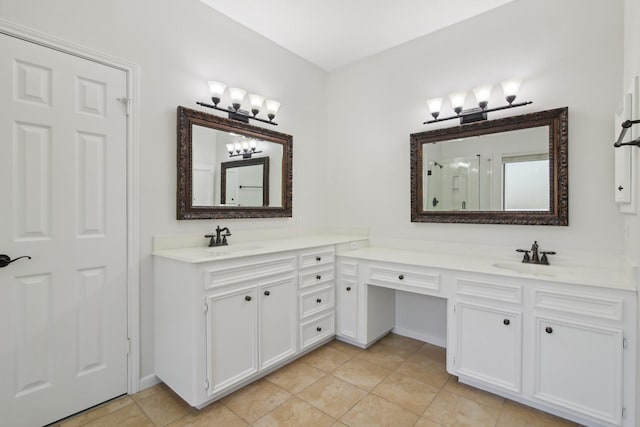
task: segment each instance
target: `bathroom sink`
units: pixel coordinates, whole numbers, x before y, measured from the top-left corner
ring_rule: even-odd
[[[210,255],[217,256],[227,256],[245,252],[261,250],[260,249],[264,248],[262,246],[250,245],[232,245],[228,246],[209,247],[204,250]]]
[[[560,275],[570,274],[570,272],[563,268],[555,266],[535,264],[530,264],[515,262],[506,262],[504,263],[496,263],[492,265],[499,269],[506,270],[517,273],[526,274],[546,276],[554,277]]]

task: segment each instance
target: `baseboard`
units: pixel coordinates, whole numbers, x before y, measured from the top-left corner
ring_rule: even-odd
[[[147,388],[149,388],[155,385],[160,383],[161,381],[158,377],[153,374],[151,374],[140,379],[139,384],[139,391],[141,391]]]
[[[446,338],[428,334],[426,334],[411,330],[402,328],[394,327],[391,331],[392,333],[422,341],[437,346],[446,348]]]

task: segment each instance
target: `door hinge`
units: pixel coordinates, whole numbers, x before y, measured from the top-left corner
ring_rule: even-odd
[[[622,417],[623,419],[626,418],[626,408],[623,407],[622,410]]]
[[[131,107],[132,99],[124,97],[120,97],[122,98],[118,98],[117,100],[125,104],[126,112],[126,116],[129,116],[131,113]]]
[[[126,343],[126,354],[129,355],[131,354],[131,339],[129,338],[127,338]]]
[[[209,389],[209,382],[206,378],[204,381],[204,389],[207,390]]]
[[[203,309],[204,313],[207,313],[208,311],[208,305],[206,301],[205,300]]]
[[[623,347],[624,349],[628,348],[628,340],[625,338],[624,337],[622,341]]]

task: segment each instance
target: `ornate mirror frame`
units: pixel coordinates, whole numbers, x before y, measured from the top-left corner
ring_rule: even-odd
[[[292,153],[293,137],[286,134],[225,118],[180,106],[177,109],[177,216],[177,220],[198,219],[272,218],[279,217],[292,217]],[[252,207],[222,206],[192,206],[192,125],[202,126],[213,129],[230,132],[282,145],[282,207],[270,207],[266,206]]]
[[[554,109],[487,121],[477,122],[450,128],[445,128],[410,135],[411,192],[411,222],[418,222],[496,224],[543,225],[568,226],[568,107]],[[530,128],[541,126],[549,126],[549,191],[550,202],[548,211],[423,211],[423,144],[435,143],[462,138]]]

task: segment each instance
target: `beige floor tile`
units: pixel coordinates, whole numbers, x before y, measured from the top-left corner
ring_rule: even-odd
[[[364,390],[369,391],[371,390],[392,372],[392,371],[362,359],[356,358],[352,358],[333,372],[332,375],[338,378],[348,382]]]
[[[267,376],[267,380],[275,384],[285,390],[293,394],[295,394],[303,390],[324,376],[324,372],[312,366],[301,361],[296,361],[282,368]]]
[[[366,395],[366,392],[349,383],[329,375],[327,375],[297,395],[302,399],[326,413],[335,418],[339,418],[343,415],[361,399]]]
[[[257,427],[285,426],[288,427],[298,426],[311,427],[330,427],[336,420],[305,402],[294,396],[261,418],[253,425]]]
[[[219,402],[226,406],[249,423],[254,422],[287,400],[291,394],[270,382],[263,379],[244,387],[223,399]]]
[[[72,427],[81,426],[104,416],[117,411],[136,402],[129,396],[125,396],[106,403],[90,410],[77,415],[67,420],[63,421],[58,424],[61,427]]]
[[[161,391],[170,389],[164,383],[160,383],[145,389],[139,392],[132,395],[131,396],[136,402],[138,401],[146,398]]]
[[[380,343],[377,343],[365,351],[357,355],[356,357],[366,360],[375,364],[391,370],[395,369],[408,359],[414,352],[398,347],[391,346]]]
[[[506,400],[503,406],[503,410],[495,427],[510,427],[514,426],[523,427],[573,427],[579,425],[572,422],[535,409],[520,404],[512,401]]]
[[[392,333],[390,333],[381,339],[379,342],[381,344],[392,346],[392,347],[402,349],[410,352],[414,352],[421,348],[424,344],[424,342]]]
[[[140,427],[155,426],[152,422],[136,404],[132,404],[86,424],[83,426],[92,427],[110,427],[114,426],[123,427]]]
[[[415,425],[414,427],[445,427],[441,424],[436,422],[425,417],[421,417]],[[512,426],[515,427],[517,426]]]
[[[339,366],[343,364],[353,356],[348,354],[330,347],[331,346],[324,346],[308,354],[301,359],[304,362],[312,366],[325,372],[331,372]]]
[[[337,421],[331,426],[334,427],[349,427],[347,426],[343,423],[339,421]]]
[[[501,410],[505,400],[504,398],[464,384],[459,382],[456,377],[452,376],[445,385],[443,389],[449,392],[475,401],[484,405],[494,407]]]
[[[445,365],[434,361],[417,354],[416,353],[396,369],[396,372],[408,376],[415,378],[439,389],[446,383],[449,378]]]
[[[339,420],[351,427],[369,427],[386,426],[401,427],[405,426],[410,427],[414,426],[418,419],[417,415],[379,397],[371,395],[368,395],[359,402]]]
[[[144,412],[156,426],[163,426],[189,413],[194,409],[179,397],[179,396],[169,389],[166,389],[138,401],[137,403]]]
[[[438,393],[439,389],[414,378],[399,374],[393,373],[382,381],[379,385],[374,388],[371,393],[377,395],[410,411],[421,416]]]
[[[494,427],[500,414],[500,410],[496,408],[485,406],[474,401],[442,390],[436,397],[424,414],[424,416],[430,419],[449,427]]]
[[[421,348],[416,352],[421,355],[422,355],[442,364],[446,364],[446,348],[427,343],[424,343]]]
[[[336,339],[328,343],[326,346],[333,349],[340,351],[350,356],[354,356],[360,353],[365,350],[358,347],[343,342]]]
[[[248,424],[228,408],[219,403],[215,403],[206,407],[201,410],[195,411],[169,424],[169,427],[246,427]]]

